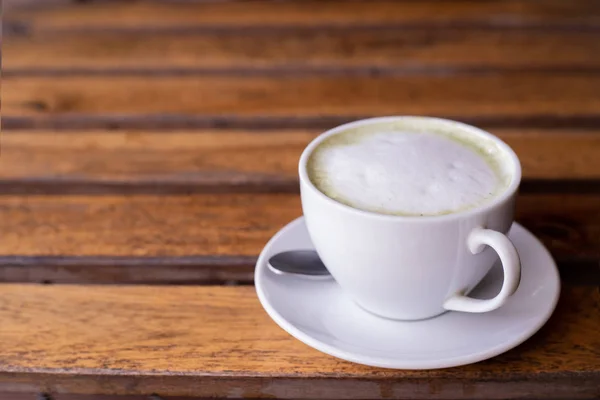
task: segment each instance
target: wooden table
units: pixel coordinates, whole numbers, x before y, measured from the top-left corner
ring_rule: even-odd
[[[0,194],[0,399],[29,399],[42,392],[46,399],[107,399],[88,395],[128,395],[124,399],[169,399],[174,396],[305,399],[460,399],[599,398],[600,386],[600,1],[284,1],[177,3],[162,1],[54,1],[35,6],[10,7],[4,16],[2,104],[3,119]],[[419,114],[449,117],[484,127],[507,141],[520,156],[525,171],[516,218],[545,242],[559,264],[564,287],[556,313],[541,331],[521,346],[493,359],[460,368],[428,371],[394,371],[351,364],[323,354],[293,339],[270,320],[259,304],[252,283],[253,263],[264,244],[279,228],[300,214],[296,165],[301,150],[317,133],[344,121],[385,114]]]

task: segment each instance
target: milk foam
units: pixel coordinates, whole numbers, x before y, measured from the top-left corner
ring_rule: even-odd
[[[388,129],[376,132],[341,133],[328,138],[316,148],[309,159],[308,170],[310,178],[317,188],[329,197],[355,208],[384,214],[405,215],[442,215],[475,207],[493,198],[506,187],[508,178],[502,169],[497,148],[492,144],[486,147],[486,143],[476,144],[458,140],[454,137],[438,133]]]

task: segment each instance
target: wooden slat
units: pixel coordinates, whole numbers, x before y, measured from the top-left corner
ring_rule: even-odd
[[[284,130],[273,132],[214,130],[197,131],[177,131],[165,133],[146,131],[93,131],[79,132],[43,131],[10,131],[3,134],[1,139],[2,153],[0,160],[0,193],[160,193],[214,191],[297,191],[297,162],[304,147],[319,134],[319,130]],[[552,180],[567,180],[600,181],[600,130],[507,129],[491,128],[491,131],[506,141],[520,156],[523,169],[524,190],[528,192],[532,180],[548,182],[546,190],[565,190],[564,186],[553,186]]]
[[[287,30],[275,33],[270,31],[190,34],[174,34],[135,32],[98,32],[42,33],[32,36],[8,37],[3,44],[3,72],[8,74],[29,71],[44,73],[44,69],[75,71],[171,70],[184,68],[198,71],[219,69],[240,70],[251,68],[255,70],[285,70],[340,71],[357,69],[380,70],[384,72],[424,70],[442,71],[500,69],[594,69],[600,67],[600,42],[596,31],[552,31],[538,30],[426,29],[420,30],[376,29],[350,30]]]
[[[1,392],[0,390],[0,399],[5,400],[41,400],[38,394],[33,393],[29,393],[7,392]]]
[[[231,280],[251,282],[255,258],[272,235],[285,224],[301,214],[299,196],[295,194],[223,194],[219,195],[169,196],[76,196],[62,197],[26,196],[0,196],[0,281],[128,283],[207,283]],[[517,206],[517,219],[541,238],[560,263],[569,281],[596,284],[600,283],[597,267],[600,256],[600,195],[531,195],[520,195]]]
[[[367,367],[335,359],[310,348],[291,337],[273,323],[261,308],[253,287],[146,287],[59,286],[16,285],[0,285],[0,354],[0,387],[78,393],[189,395],[213,397],[336,399],[423,398],[454,399],[595,398],[599,393],[597,384],[600,377],[600,331],[596,330],[600,314],[600,293],[597,288],[563,288],[558,308],[546,327],[523,345],[493,359],[464,367],[427,371],[392,370]]]
[[[71,196],[67,197],[45,196],[0,196],[0,223],[1,229],[0,254],[33,256],[50,255],[60,256],[69,255],[92,256],[98,255],[121,256],[204,256],[226,255],[256,256],[274,232],[301,214],[299,196],[295,194],[209,194],[189,196]],[[540,236],[557,256],[600,256],[600,195],[532,195],[521,195],[517,204],[517,220],[522,222]]]
[[[99,197],[81,196],[6,196],[0,197],[0,225],[1,229],[0,254],[9,255],[70,255],[89,256],[100,255],[123,256],[174,256],[257,255],[268,239],[278,228],[300,215],[299,195],[231,194],[189,196],[103,196]]]
[[[295,131],[267,132],[206,130],[202,131],[155,132],[123,131],[114,132],[102,131],[62,133],[58,131],[12,131],[2,136],[2,155],[0,162],[0,181],[10,182],[4,189],[11,190],[32,182],[31,191],[43,191],[46,185],[49,189],[64,185],[64,191],[74,191],[78,185],[91,191],[111,192],[109,185],[121,185],[123,191],[135,191],[136,187],[143,190],[152,186],[157,190],[167,192],[175,187],[191,190],[197,187],[232,189],[237,187],[265,191],[297,189],[297,162],[302,149],[317,135],[316,131]]]
[[[347,25],[376,25],[389,24],[409,26],[422,25],[447,25],[508,26],[572,27],[579,28],[600,25],[600,11],[595,0],[575,0],[566,2],[561,0],[537,1],[518,0],[498,1],[454,1],[450,2],[431,0],[415,2],[376,1],[336,1],[273,1],[180,3],[167,1],[105,2],[97,1],[50,7],[34,7],[20,11],[12,11],[8,16],[8,22],[19,21],[37,30],[53,28],[104,28],[111,27],[128,28],[182,26],[216,27],[225,25],[243,27],[256,26],[265,27],[299,25],[303,26],[326,25],[332,26]]]
[[[61,114],[84,113],[90,115],[117,114],[161,114],[257,117],[271,116],[300,118],[309,117],[382,115],[391,114],[424,114],[470,118],[493,117],[518,117],[545,116],[574,117],[600,114],[600,75],[512,73],[508,74],[496,74],[445,76],[430,76],[420,75],[376,77],[356,76],[310,76],[300,75],[267,77],[263,76],[206,76],[154,77],[150,83],[147,77],[127,76],[61,77],[15,77],[3,79],[3,117],[18,116],[56,116]]]

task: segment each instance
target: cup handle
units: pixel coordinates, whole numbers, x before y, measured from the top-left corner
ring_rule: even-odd
[[[470,234],[467,240],[468,247],[473,254],[480,253],[487,245],[494,249],[498,254],[503,267],[504,279],[503,285],[498,295],[491,299],[486,300],[476,299],[460,294],[456,294],[447,299],[443,305],[445,309],[450,310],[466,312],[479,313],[491,311],[501,307],[516,290],[520,282],[521,269],[519,256],[512,242],[503,234],[493,230],[481,228],[476,228]]]

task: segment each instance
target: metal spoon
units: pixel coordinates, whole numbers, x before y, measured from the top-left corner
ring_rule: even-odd
[[[308,276],[311,277],[329,277],[330,274],[318,255],[315,250],[294,250],[279,253],[271,257],[268,262],[269,266],[276,272],[281,273],[285,273]]]

